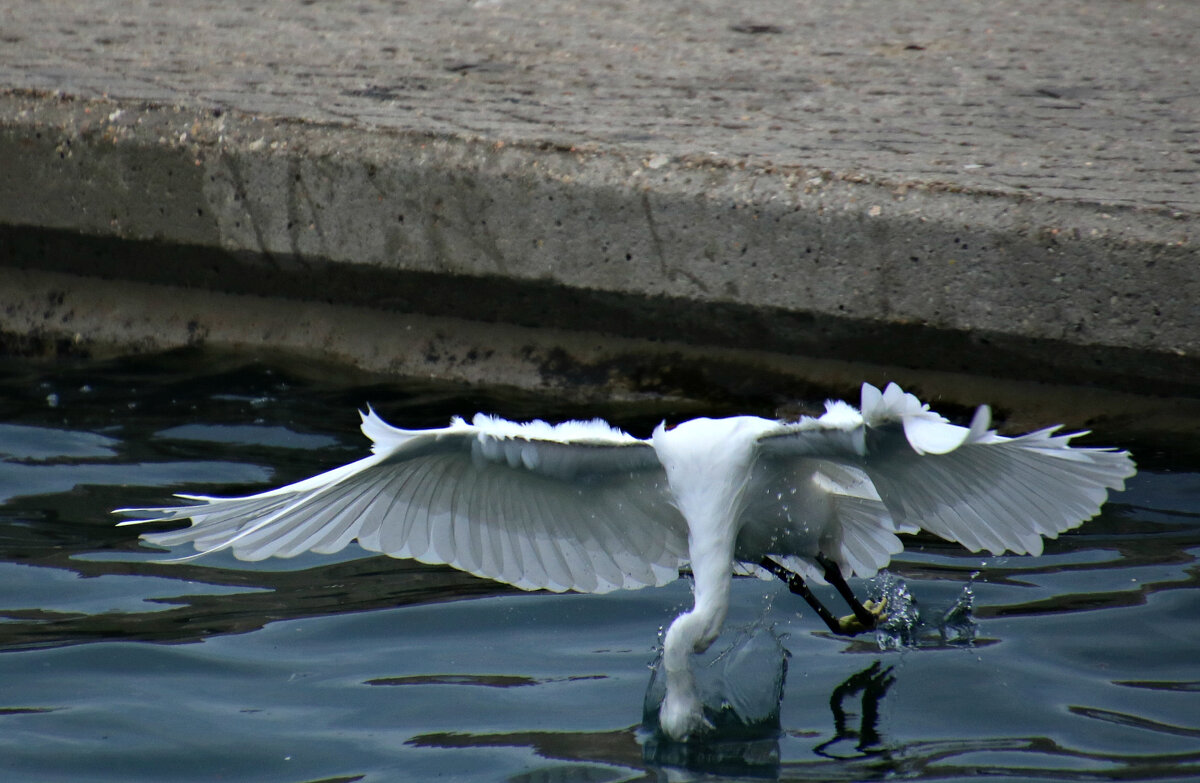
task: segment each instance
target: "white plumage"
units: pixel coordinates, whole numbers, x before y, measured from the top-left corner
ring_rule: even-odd
[[[1044,540],[1096,516],[1109,490],[1120,490],[1136,468],[1127,451],[1074,447],[1054,427],[1009,439],[990,429],[990,411],[981,406],[968,428],[953,425],[892,383],[883,392],[864,383],[860,409],[830,401],[823,416],[784,423],[751,416],[690,420],[670,429],[660,424],[649,440],[637,439],[600,421],[520,424],[482,415],[437,430],[394,429],[369,410],[363,417],[362,431],[373,441],[371,456],[294,484],[239,499],[181,495],[191,506],[120,510],[140,517],[121,524],[192,519],[190,528],[142,536],[166,547],[191,542],[200,554],[227,549],[243,560],[340,550],[355,539],[367,550],[454,567],[522,588],[598,592],[666,584],[689,564],[695,578],[695,607],[674,620],[663,643],[667,690],[659,719],[666,733],[679,740],[703,730],[705,721],[688,667],[690,653],[706,649],[721,631],[733,573],[780,574],[773,564],[820,580],[817,559],[834,564],[842,576],[871,576],[903,548],[897,534],[924,529],[977,551],[1041,554]]]

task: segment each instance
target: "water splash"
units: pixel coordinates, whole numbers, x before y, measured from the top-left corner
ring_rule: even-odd
[[[779,712],[786,675],[788,653],[774,629],[756,624],[738,633],[731,643],[723,647],[715,646],[706,652],[693,657],[692,668],[703,704],[706,718],[714,728],[714,734],[723,738],[772,736],[779,731]],[[665,693],[665,675],[660,654],[651,666],[652,674],[644,699],[644,726],[657,731],[658,711]]]
[[[652,764],[684,768],[709,774],[760,777],[773,777],[779,763],[780,706],[782,702],[789,654],[775,630],[758,622],[739,632],[729,645],[694,656],[692,666],[705,717],[712,729],[682,742],[673,740],[662,732],[658,719],[659,709],[665,694],[665,676],[661,655],[651,664],[652,674],[644,699],[642,732],[643,759]]]
[[[885,570],[870,582],[869,595],[873,601],[886,600],[887,618],[876,628],[876,641],[881,651],[925,647],[971,647],[976,637],[977,625],[973,616],[974,600],[973,581],[968,581],[949,605],[919,605],[903,579]]]

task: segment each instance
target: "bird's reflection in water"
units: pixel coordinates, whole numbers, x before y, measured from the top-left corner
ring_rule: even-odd
[[[848,678],[834,689],[830,698],[830,706],[833,716],[835,734],[833,738],[821,743],[814,748],[815,754],[834,759],[847,759],[879,754],[885,750],[879,728],[879,704],[895,680],[892,666],[885,667],[877,659],[870,666]],[[857,729],[855,725],[853,710],[846,705],[861,693]]]

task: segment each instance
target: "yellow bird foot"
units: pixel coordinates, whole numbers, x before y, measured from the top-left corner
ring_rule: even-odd
[[[853,614],[839,618],[838,622],[841,633],[845,635],[856,635],[866,631],[873,630],[881,623],[887,620],[886,607],[887,602],[885,598],[877,602],[868,600],[863,603],[863,607],[873,618],[869,625],[865,623]]]

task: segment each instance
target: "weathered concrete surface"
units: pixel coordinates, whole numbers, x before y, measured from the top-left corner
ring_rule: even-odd
[[[126,308],[148,312],[180,295],[165,285],[350,305],[336,317],[373,319],[379,309],[441,319],[477,339],[476,356],[501,329],[467,325],[471,321],[540,329],[542,348],[573,333],[792,355],[1200,396],[1200,165],[1200,6],[1190,2],[996,2],[981,10],[947,2],[680,4],[533,2],[298,4],[288,2],[163,4],[101,0],[84,4],[7,3],[0,18],[0,264],[156,284],[161,288],[128,287]],[[13,286],[0,291],[1,329],[73,339],[74,332],[47,314],[39,325]],[[220,333],[272,344],[244,308],[229,310]],[[559,365],[586,360],[563,349]]]

